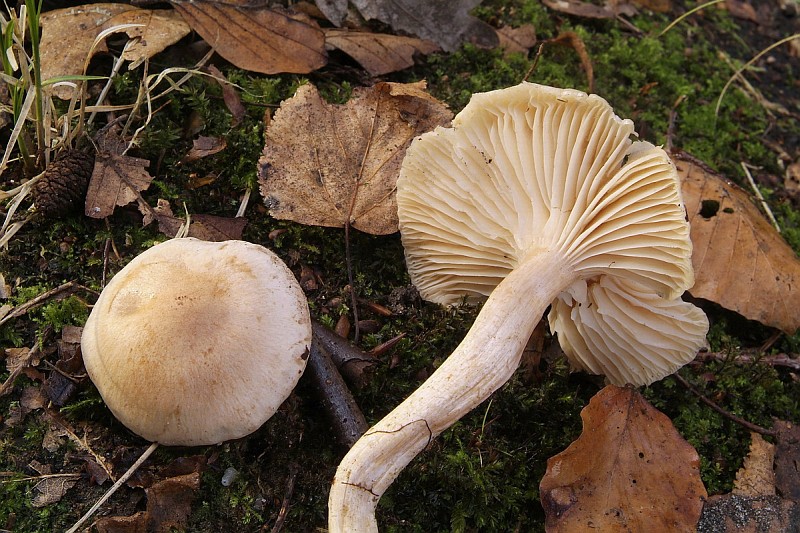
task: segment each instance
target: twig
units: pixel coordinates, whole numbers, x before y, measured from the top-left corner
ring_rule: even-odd
[[[772,355],[765,355],[760,357],[756,354],[742,354],[732,357],[728,353],[714,352],[699,353],[695,360],[703,362],[711,361],[728,362],[735,364],[754,364],[758,363],[773,366],[778,366],[792,369],[793,370],[800,370],[800,359],[793,358],[789,355],[784,353]]]
[[[66,533],[75,533],[99,508],[104,503],[136,472],[141,465],[158,447],[158,443],[152,443],[139,458],[110,488]]]
[[[86,451],[93,456],[95,460],[106,473],[112,481],[116,481],[116,477],[114,476],[105,459],[94,451],[89,445],[87,440],[79,438],[72,430],[65,421],[64,421],[54,412],[48,409],[46,413],[47,418],[58,425],[65,430],[69,438],[82,449]]]
[[[677,118],[677,109],[685,99],[687,95],[681,95],[675,101],[670,111],[668,121],[668,126],[666,134],[665,149],[668,153],[672,151],[673,145],[673,140],[675,132],[675,126]]]
[[[538,47],[532,63],[530,67],[527,71],[522,80],[523,82],[528,81],[529,78],[533,73],[537,67],[543,52],[543,50],[545,43],[540,43]]]
[[[296,478],[299,468],[296,464],[292,463],[289,467],[289,475],[287,479],[286,487],[284,497],[275,523],[270,533],[279,533],[281,530],[285,521],[288,511],[289,503],[293,493]]]
[[[781,233],[781,229],[776,220],[771,210],[765,200],[754,180],[749,170],[750,166],[742,161],[740,164],[744,171],[749,183],[755,194],[760,201],[762,207],[772,224],[780,234]]]
[[[375,356],[352,345],[346,340],[326,328],[318,322],[314,322],[312,326],[314,339],[321,344],[335,365],[338,371],[349,383],[357,388],[363,387],[369,378],[368,371],[379,362]]]
[[[743,419],[727,411],[695,389],[692,385],[676,372],[672,375],[677,381],[696,396],[704,403],[713,410],[724,417],[744,427],[749,430],[763,435],[772,436],[776,436],[777,432],[774,430],[767,429]]]
[[[41,305],[53,298],[62,298],[68,296],[77,291],[82,290],[97,295],[97,292],[77,283],[71,281],[63,284],[40,295],[35,297],[28,301],[16,307],[0,320],[0,325],[14,318],[16,318]]]
[[[369,427],[364,416],[333,361],[325,344],[320,338],[319,332],[328,331],[322,326],[314,325],[311,348],[305,375],[310,379],[333,426],[336,437],[344,445],[350,448]]]

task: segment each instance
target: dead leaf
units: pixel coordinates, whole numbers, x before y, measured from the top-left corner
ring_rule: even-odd
[[[737,471],[732,494],[751,497],[768,496],[775,495],[775,473],[773,469],[775,446],[762,438],[760,434],[751,432],[751,442],[749,454],[745,459],[742,467]]]
[[[191,27],[221,56],[239,68],[266,74],[311,72],[326,64],[327,57],[324,47],[324,34],[317,24],[304,14],[263,6],[249,6],[242,2],[207,0],[172,0],[171,3]]]
[[[800,205],[800,160],[791,164],[787,167],[784,182],[784,187],[787,193],[792,199],[796,205]]]
[[[259,162],[259,181],[262,195],[273,217],[313,225],[344,227],[348,222],[352,227],[371,234],[388,234],[397,231],[395,189],[401,161],[412,138],[439,125],[448,124],[452,118],[450,111],[426,92],[424,82],[412,84],[380,83],[370,88],[356,89],[350,101],[342,105],[327,104],[311,84],[300,87],[294,97],[283,102],[267,129],[264,153]]]
[[[748,193],[686,153],[677,151],[671,154],[681,177],[683,195],[691,228],[695,284],[690,290],[692,296],[712,301],[747,318],[792,334],[800,327],[800,264],[794,252],[760,212]]]
[[[120,32],[126,32],[133,40],[124,51],[122,57],[132,63],[131,68],[175,43],[190,32],[188,25],[173,10],[147,10],[124,4],[98,3],[44,12],[41,16],[42,38],[40,46],[42,78],[46,80],[61,76],[83,74],[85,65],[92,54],[108,50],[103,41],[92,50],[92,45],[100,33],[110,28],[123,25],[137,24],[142,26],[120,28]],[[52,86],[53,95],[63,99],[72,98],[73,88],[65,85]]]
[[[193,140],[193,146],[181,160],[182,163],[187,163],[218,153],[227,147],[227,142],[224,138],[205,136],[201,136]]]
[[[750,21],[755,23],[759,23],[759,19],[753,6],[748,2],[740,0],[726,0],[723,5],[729,12],[732,16],[741,19]]]
[[[215,65],[211,65],[206,69],[214,76],[215,80],[221,87],[224,103],[232,115],[231,128],[234,128],[240,124],[246,115],[246,111],[238,91],[232,84],[228,82],[222,72]]]
[[[777,420],[773,426],[778,432],[775,454],[775,466],[776,486],[778,494],[785,498],[800,503],[800,426],[789,422]]]
[[[101,153],[97,155],[94,170],[89,185],[85,205],[85,215],[94,218],[104,218],[112,214],[116,206],[124,206],[140,198],[140,192],[148,188],[153,178],[146,169],[150,162],[144,159],[123,155]]]
[[[67,492],[70,489],[75,485],[80,476],[77,474],[74,475],[53,477],[46,477],[37,483],[34,487],[36,493],[31,503],[33,507],[40,508],[60,501]]]
[[[191,510],[191,504],[200,485],[200,475],[198,471],[183,475],[168,478],[154,484],[145,490],[147,497],[147,510],[135,514],[129,517],[108,517],[99,519],[94,526],[102,533],[137,532],[168,532],[174,530],[185,530]]]
[[[632,0],[632,3],[640,7],[651,10],[651,11],[661,13],[666,13],[670,12],[672,8],[672,4],[671,0]]]
[[[209,241],[241,240],[244,228],[247,223],[247,219],[240,217],[230,218],[204,214],[192,214],[189,218],[190,223],[187,236]],[[144,225],[150,224],[154,220],[158,222],[159,231],[171,238],[175,237],[185,223],[185,219],[174,216],[168,202],[159,198],[157,208],[152,208],[148,205],[142,210],[144,217]]]
[[[633,16],[637,14],[636,8],[626,2],[618,3],[609,3],[604,6],[600,6],[578,0],[542,0],[542,3],[547,7],[556,11],[570,15],[584,18],[607,19],[613,19],[620,15]]]
[[[471,43],[482,47],[493,48],[498,45],[498,38],[493,28],[486,23],[471,15],[470,11],[478,5],[481,0],[452,0],[447,2],[423,0],[353,0],[352,2],[366,20],[375,19],[390,25],[393,29],[435,42],[445,51],[452,52],[464,43]]]
[[[341,26],[347,16],[348,0],[315,0],[315,4],[320,11],[334,26],[339,27]]]
[[[414,54],[426,55],[440,50],[439,46],[433,42],[411,37],[341,29],[325,29],[326,44],[342,51],[354,59],[372,76],[377,76],[405,69],[414,65]]]
[[[548,460],[547,471],[539,486],[546,515],[547,532],[602,531],[691,531],[697,522],[707,494],[699,475],[699,455],[677,432],[668,417],[654,408],[632,387],[622,388],[610,385],[595,395],[581,413],[584,428],[581,436],[564,451]]]
[[[526,24],[519,27],[503,26],[497,30],[499,41],[499,46],[507,53],[518,53],[527,54],[532,47],[538,42],[534,25]]]

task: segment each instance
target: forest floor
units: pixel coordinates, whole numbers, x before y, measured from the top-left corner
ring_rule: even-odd
[[[313,83],[330,103],[345,103],[355,88],[379,81],[427,81],[429,92],[457,113],[474,93],[511,86],[523,80],[589,91],[587,61],[591,64],[593,91],[607,100],[619,116],[632,119],[641,139],[681,148],[748,190],[741,164],[747,163],[788,244],[800,252],[800,186],[789,174],[800,165],[800,54],[797,40],[769,50],[727,88],[735,70],[770,45],[800,31],[798,2],[730,2],[696,11],[662,34],[662,30],[698,3],[677,0],[660,2],[662,13],[639,7],[634,15],[591,19],[550,9],[535,0],[486,0],[472,13],[494,28],[532,26],[538,40],[525,54],[467,44],[450,53],[436,52],[418,58],[413,67],[374,79],[345,55],[332,52],[327,65],[306,75],[260,75],[237,68],[215,55],[210,61],[240,90],[245,112],[235,129],[218,82],[206,76],[194,76],[164,98],[130,155],[148,160],[153,182],[141,196],[151,207],[166,199],[174,211],[234,218],[247,190],[252,190],[241,239],[265,245],[280,255],[303,282],[314,318],[331,329],[353,320],[349,291],[358,293],[363,331],[357,345],[366,351],[403,334],[391,350],[382,354],[368,381],[353,392],[367,420],[374,423],[424,380],[458,344],[478,312],[474,306],[445,309],[422,301],[410,286],[399,235],[374,236],[351,231],[353,287],[349,284],[344,231],[272,219],[257,192],[257,162],[264,146],[265,119],[302,84]],[[109,488],[108,473],[119,476],[149,445],[115,420],[79,364],[76,336],[105,281],[142,251],[167,238],[154,223],[144,226],[136,205],[120,207],[103,220],[77,214],[32,218],[0,252],[2,303],[16,309],[41,296],[39,304],[0,325],[7,369],[0,369],[0,383],[11,377],[15,357],[28,362],[0,398],[0,530],[27,532],[65,530]],[[544,334],[540,346],[506,386],[437,439],[409,465],[380,501],[377,516],[383,531],[540,531],[545,527],[538,486],[550,457],[564,450],[581,432],[580,412],[603,386],[602,378],[572,372],[553,338]],[[324,531],[330,481],[345,450],[335,437],[314,388],[303,378],[294,393],[262,428],[244,439],[201,448],[159,448],[132,480],[103,505],[97,517],[127,517],[143,511],[152,524],[192,531]],[[704,404],[681,383],[687,383],[728,413],[767,429],[777,419],[800,424],[800,381],[796,367],[771,364],[779,354],[797,363],[800,334],[788,335],[704,301],[696,301],[710,317],[709,354],[641,392],[699,453],[701,478],[709,494],[728,494],[750,447],[750,429]],[[149,62],[150,73],[184,64],[198,36],[189,36]],[[141,69],[120,72],[108,98],[115,103],[135,101],[141,81]],[[223,151],[203,157],[185,160],[198,134],[227,141]],[[0,176],[0,188],[9,190],[20,176],[11,170]],[[91,68],[108,71],[108,61],[98,56]],[[7,123],[1,137],[5,145],[13,125]]]

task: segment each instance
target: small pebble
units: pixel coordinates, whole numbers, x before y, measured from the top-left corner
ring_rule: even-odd
[[[231,486],[238,476],[238,472],[234,467],[230,467],[225,470],[221,480],[221,484],[226,487]]]

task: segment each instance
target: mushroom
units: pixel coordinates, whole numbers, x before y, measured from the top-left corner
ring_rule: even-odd
[[[439,128],[414,140],[406,154],[396,186],[401,233],[410,277],[424,299],[452,306],[466,299],[485,302],[471,329],[450,357],[410,396],[363,435],[338,466],[329,500],[329,530],[333,533],[378,531],[374,513],[378,500],[402,469],[434,438],[509,380],[519,363],[526,341],[550,305],[549,321],[571,363],[578,368],[606,375],[610,383],[643,385],[661,379],[692,359],[704,342],[709,323],[701,310],[678,299],[693,283],[691,244],[677,174],[666,152],[650,143],[632,140],[633,122],[619,118],[601,96],[525,83],[507,89],[475,95],[449,128]]]
[[[205,242],[190,237],[162,242],[139,255],[115,275],[99,296],[82,333],[82,352],[86,370],[111,411],[124,425],[147,440],[167,445],[208,445],[242,437],[258,429],[287,398],[305,369],[311,338],[311,324],[306,299],[291,271],[274,253],[258,245],[241,241]]]

